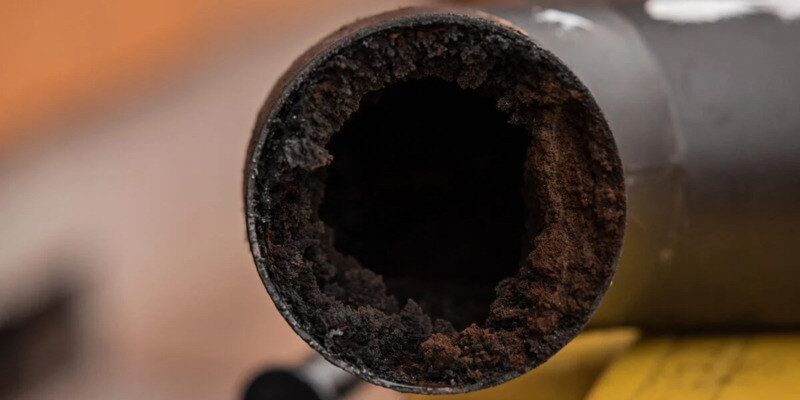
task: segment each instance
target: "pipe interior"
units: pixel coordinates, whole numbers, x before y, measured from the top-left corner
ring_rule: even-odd
[[[335,251],[354,257],[362,266],[382,275],[389,294],[395,296],[401,305],[413,298],[431,317],[449,320],[457,330],[474,323],[482,325],[488,314],[497,282],[517,273],[521,259],[530,249],[524,248],[525,222],[529,217],[523,203],[523,170],[530,137],[526,130],[508,123],[508,116],[496,109],[494,100],[440,79],[428,78],[394,84],[364,96],[359,108],[331,138],[327,147],[334,159],[326,169],[324,200],[319,209],[319,217],[333,230]]]

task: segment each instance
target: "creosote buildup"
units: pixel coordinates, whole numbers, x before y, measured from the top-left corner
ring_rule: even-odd
[[[484,15],[405,9],[359,21],[335,33],[301,57],[279,82],[258,117],[245,169],[245,191],[248,234],[258,271],[278,308],[297,333],[332,362],[372,382],[403,391],[445,393],[479,389],[507,381],[541,364],[571,340],[585,325],[611,281],[622,241],[625,217],[624,185],[620,160],[606,121],[586,88],[557,58],[511,27]]]

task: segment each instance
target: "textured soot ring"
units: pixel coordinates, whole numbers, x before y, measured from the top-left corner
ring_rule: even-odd
[[[336,32],[303,55],[280,80],[259,114],[245,166],[245,192],[248,235],[257,269],[275,304],[294,330],[329,361],[371,382],[406,392],[447,393],[470,391],[502,383],[543,363],[576,335],[594,312],[614,273],[624,231],[625,201],[621,164],[608,125],[589,92],[557,58],[510,25],[479,13],[405,9],[361,20]],[[319,218],[333,157],[327,146],[371,95],[408,82],[449,85],[488,100],[506,119],[505,124],[526,134],[520,158],[521,255],[514,273],[498,282],[483,318],[461,325],[448,320],[448,310],[436,315],[427,311],[425,302],[411,297],[406,301],[388,292],[382,275],[336,249],[336,229]],[[477,139],[492,143],[492,131]],[[492,271],[494,265],[480,265],[477,270]]]

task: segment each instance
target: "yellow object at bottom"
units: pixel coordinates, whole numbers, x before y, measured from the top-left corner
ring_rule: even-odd
[[[789,400],[800,400],[800,334],[759,334],[755,335],[669,337],[644,340],[613,364],[598,381],[586,399],[593,400],[748,400],[754,399]]]
[[[496,387],[471,393],[447,396],[447,400],[580,400],[747,400],[758,399],[781,400],[800,400],[800,334],[765,334],[698,336],[667,336],[639,339],[638,333],[632,329],[617,329],[586,332],[580,335],[545,364],[521,377]],[[416,395],[410,399],[425,400],[433,396]]]

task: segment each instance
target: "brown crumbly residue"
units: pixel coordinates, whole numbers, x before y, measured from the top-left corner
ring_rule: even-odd
[[[623,234],[625,202],[621,165],[606,123],[587,91],[555,58],[512,29],[470,17],[445,21],[417,22],[375,31],[320,56],[308,69],[303,81],[289,88],[277,112],[267,119],[263,114],[255,131],[269,136],[257,157],[252,196],[256,243],[264,264],[259,266],[274,287],[273,294],[282,312],[333,358],[338,358],[376,377],[393,382],[433,387],[499,384],[544,362],[577,334],[589,318],[612,278]],[[388,293],[382,277],[361,265],[355,258],[339,253],[333,245],[333,232],[317,215],[325,190],[325,166],[331,162],[325,145],[357,109],[363,96],[397,82],[436,78],[495,99],[497,108],[508,116],[508,122],[525,130],[530,136],[523,169],[522,198],[531,218],[525,222],[523,238],[526,253],[516,274],[499,282],[486,319],[458,330],[447,320],[430,317],[413,299],[402,304]]]

